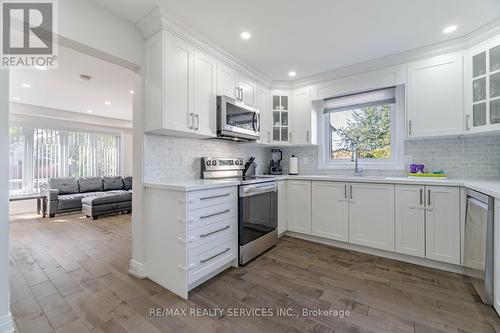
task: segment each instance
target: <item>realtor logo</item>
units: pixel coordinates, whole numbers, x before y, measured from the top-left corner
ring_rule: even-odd
[[[1,67],[18,67],[32,68],[38,66],[50,67],[55,68],[57,57],[55,53],[57,47],[55,39],[55,9],[56,5],[55,0],[45,0],[31,2],[28,0],[4,0],[2,3],[2,58]]]

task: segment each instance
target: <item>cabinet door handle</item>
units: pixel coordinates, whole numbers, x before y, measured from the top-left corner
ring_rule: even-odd
[[[239,87],[235,87],[235,97],[238,101],[239,99],[240,94],[239,91]]]
[[[224,227],[219,229],[205,234],[201,234],[200,237],[203,238],[217,233],[221,232],[230,228],[230,226],[228,225]]]
[[[231,248],[226,248],[225,250],[210,257],[199,261],[201,262],[199,263],[203,263],[202,264],[207,262],[231,250],[229,249]]]
[[[309,143],[311,142],[309,142],[310,140],[310,134],[309,129],[306,133],[306,142]]]
[[[292,142],[292,134],[293,133],[289,132],[289,142]]]
[[[423,203],[423,189],[420,189],[420,204],[422,207]]]
[[[409,135],[412,135],[412,122],[413,121],[409,120]]]
[[[469,123],[470,115],[468,114],[467,113],[465,122],[466,128],[467,132],[468,131],[470,130]]]
[[[200,219],[205,219],[219,215],[225,214],[230,212],[230,210],[225,210],[220,212],[219,212],[208,215],[202,216],[200,216]]]
[[[267,134],[267,141],[269,144],[270,140],[270,131],[268,131]]]
[[[219,198],[228,196],[231,194],[229,193],[225,193],[227,194],[218,195],[207,197],[203,197],[198,200],[204,201],[202,200],[207,200]]]
[[[350,199],[353,199],[353,187],[354,186],[350,185]]]
[[[346,200],[347,198],[347,184],[345,184],[344,189],[344,196]]]
[[[194,113],[189,113],[189,114],[191,118],[191,122],[190,129],[194,129]]]
[[[199,114],[197,114],[195,115],[196,121],[196,128],[194,129],[199,130],[200,120]]]
[[[431,206],[431,191],[432,190],[428,189],[428,201],[427,199],[428,203],[428,206]]]

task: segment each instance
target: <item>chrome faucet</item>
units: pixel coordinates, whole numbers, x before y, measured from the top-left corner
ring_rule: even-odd
[[[353,148],[351,161],[355,163],[354,170],[354,175],[357,176],[362,176],[362,174],[363,170],[359,167],[359,162],[360,150],[358,149],[354,149]]]

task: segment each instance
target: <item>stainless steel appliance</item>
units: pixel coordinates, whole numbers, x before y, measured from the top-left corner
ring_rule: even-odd
[[[271,150],[271,158],[268,173],[271,175],[282,175],[282,168],[281,164],[282,158],[282,151],[279,149],[274,148],[272,149]]]
[[[227,96],[217,96],[217,133],[218,137],[229,138],[234,140],[251,141],[259,139],[260,131],[260,115],[259,110]]]
[[[275,245],[277,242],[277,213],[278,189],[276,181],[271,178],[255,176],[255,163],[252,157],[246,164],[242,158],[224,158],[202,157],[202,178],[207,179],[231,179],[240,181],[239,189],[238,220],[239,248],[239,262],[242,266]]]
[[[483,302],[490,305],[493,305],[494,266],[494,199],[482,193],[471,190],[467,190],[467,201],[464,240],[464,263],[465,273],[471,277],[472,282]]]

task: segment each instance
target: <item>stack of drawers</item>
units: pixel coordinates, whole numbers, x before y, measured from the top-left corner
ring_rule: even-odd
[[[211,275],[225,265],[237,259],[238,253],[238,205],[237,188],[234,186],[213,189],[193,191],[187,193],[187,213],[186,218],[187,230],[187,237],[186,241],[188,253],[187,259],[188,283],[191,286],[206,277]]]

